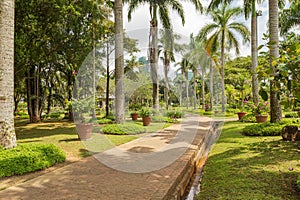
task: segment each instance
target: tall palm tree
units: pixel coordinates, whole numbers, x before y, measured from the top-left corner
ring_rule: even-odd
[[[177,0],[125,0],[123,1],[129,3],[128,18],[131,21],[131,16],[133,11],[139,7],[140,5],[149,4],[150,15],[151,19],[150,21],[149,48],[149,58],[153,88],[153,107],[158,110],[159,108],[159,97],[158,76],[157,72],[158,68],[158,15],[164,28],[169,29],[171,28],[171,22],[168,9],[171,8],[177,12],[181,19],[183,24],[185,23],[183,6],[181,2]],[[196,9],[202,11],[202,6],[199,0],[189,0],[189,2],[193,3]]]
[[[124,81],[124,57],[123,36],[123,4],[122,0],[115,0],[114,6],[115,22],[115,80],[116,84],[115,91],[115,98],[116,116],[116,120],[118,124],[120,124],[124,123],[125,117],[125,106]]]
[[[191,65],[191,64],[188,60],[187,56],[183,56],[181,61],[178,63],[175,64],[180,66],[177,70],[177,71],[181,71],[181,73],[183,76],[185,84],[186,94],[186,107],[188,110],[189,106],[189,85],[188,81],[189,83],[188,76],[188,71]],[[182,92],[181,90],[180,92]]]
[[[279,84],[275,77],[279,74],[277,74],[276,65],[276,60],[279,56],[279,26],[278,11],[279,9],[278,0],[269,0],[269,27],[270,41],[270,45],[269,50],[270,48],[270,66],[272,70],[272,80],[270,80],[270,96],[271,118],[271,123],[280,122],[282,119],[282,112],[280,102],[279,93],[278,95],[279,89]]]
[[[259,88],[258,79],[256,71],[256,69],[258,65],[258,54],[257,47],[258,49],[257,40],[257,18],[258,14],[256,10],[256,3],[260,3],[264,0],[244,0],[244,8],[245,18],[248,19],[251,13],[251,48],[252,68],[251,67],[252,75],[252,90],[253,100],[255,104],[257,104],[259,99]],[[209,6],[209,9],[213,9],[218,7],[221,3],[221,2],[230,3],[233,1],[231,0],[212,0]]]
[[[4,148],[12,148],[17,145],[16,141],[16,137],[14,127],[14,118],[13,114],[14,110],[14,0],[1,0],[0,3],[0,59],[0,145]]]
[[[245,42],[248,42],[250,37],[250,33],[248,29],[244,24],[237,22],[232,22],[233,19],[241,14],[242,14],[243,10],[238,7],[232,8],[228,8],[226,3],[221,6],[223,7],[213,10],[209,11],[209,15],[213,18],[214,22],[210,24],[205,25],[200,31],[198,37],[201,39],[205,39],[211,33],[213,34],[208,38],[206,43],[206,47],[214,51],[219,47],[221,50],[221,67],[222,89],[222,112],[225,112],[225,90],[224,75],[225,53],[225,48],[234,48],[235,52],[239,55],[239,41],[235,36],[234,31],[240,34]]]

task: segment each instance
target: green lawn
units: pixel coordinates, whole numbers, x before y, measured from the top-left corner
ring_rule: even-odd
[[[204,175],[199,196],[199,199],[273,199],[280,199],[284,200],[293,199],[300,199],[300,193],[296,188],[296,182],[297,178],[300,173],[300,142],[283,142],[280,136],[270,137],[248,137],[241,135],[240,131],[248,124],[237,122],[227,122],[224,127],[220,138],[217,143],[213,148],[210,154],[204,170]]]

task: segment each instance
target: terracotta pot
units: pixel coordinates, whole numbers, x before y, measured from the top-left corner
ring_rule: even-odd
[[[237,115],[238,113],[238,118],[239,120],[247,114],[246,112],[238,112]]]
[[[150,124],[151,120],[150,116],[144,116],[142,117],[143,125],[144,126],[148,126]]]
[[[262,123],[267,121],[268,117],[268,115],[257,115],[256,118],[256,122],[258,123]]]
[[[87,140],[91,138],[92,129],[93,127],[93,123],[79,123],[81,124],[76,124],[77,134],[78,132],[78,138],[82,140]]]
[[[136,121],[137,119],[138,121],[138,113],[131,113],[131,116],[132,120]]]

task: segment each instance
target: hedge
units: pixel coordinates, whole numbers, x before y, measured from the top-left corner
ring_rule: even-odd
[[[43,169],[47,168],[57,163],[65,162],[66,157],[65,153],[56,146],[52,144],[19,144],[16,148],[4,150],[3,148],[0,148],[0,177],[3,177],[15,175],[20,175],[25,173]]]
[[[111,124],[107,125],[101,129],[105,134],[120,135],[128,135],[142,133],[146,131],[147,130],[143,127],[139,125],[133,124]]]
[[[260,123],[247,126],[243,129],[243,134],[244,134],[248,136],[280,136],[281,134],[281,132],[282,128],[287,124],[271,123],[267,122],[265,123]]]

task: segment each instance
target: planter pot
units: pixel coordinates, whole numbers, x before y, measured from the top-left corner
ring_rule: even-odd
[[[240,112],[236,113],[238,114],[238,119],[241,120],[241,118],[245,116],[247,113],[245,112]]]
[[[267,121],[268,117],[268,115],[257,115],[256,118],[256,122],[258,123],[262,123]]]
[[[76,124],[77,134],[78,132],[78,138],[82,140],[87,140],[91,138],[92,129],[93,127],[93,123],[79,123],[81,124]]]
[[[148,126],[150,124],[151,120],[150,116],[144,116],[142,117],[143,125],[144,126]]]
[[[137,119],[138,121],[138,113],[131,113],[131,116],[132,120],[136,121]]]

